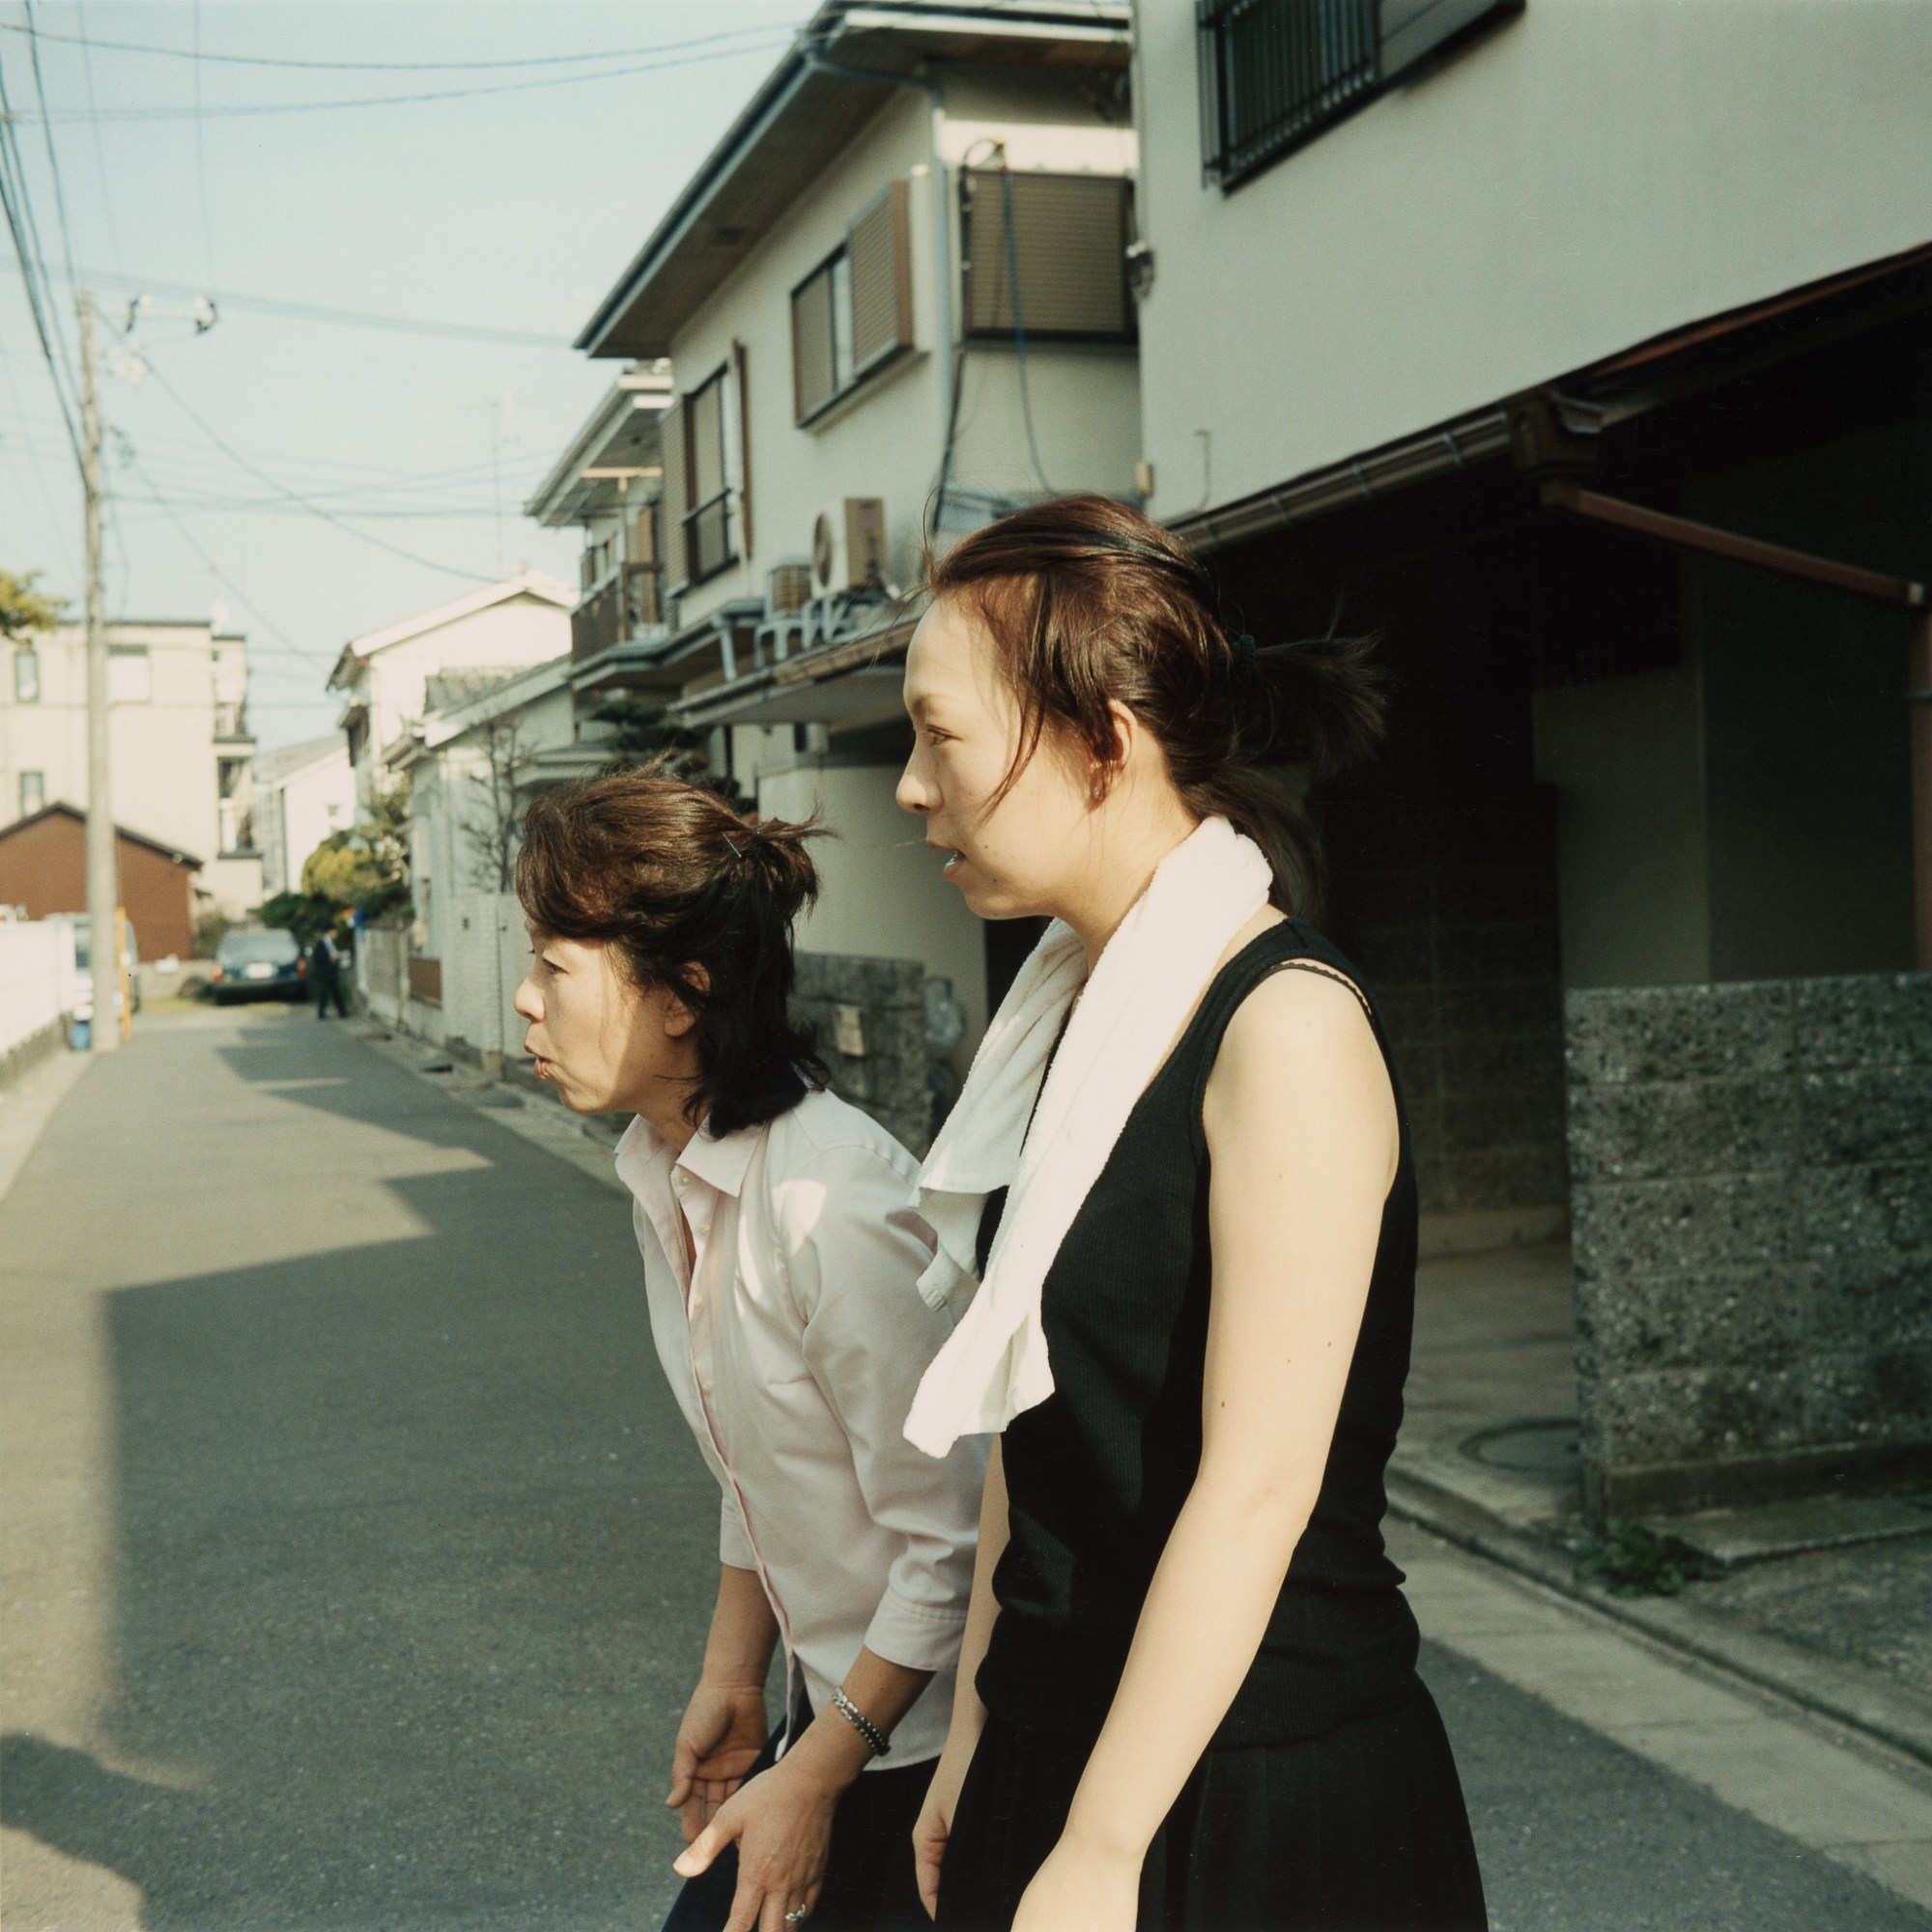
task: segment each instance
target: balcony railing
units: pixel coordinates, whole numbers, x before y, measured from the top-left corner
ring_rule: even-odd
[[[625,563],[586,596],[572,614],[572,655],[579,659],[587,659],[629,639],[643,629],[664,622],[660,567],[652,563]]]

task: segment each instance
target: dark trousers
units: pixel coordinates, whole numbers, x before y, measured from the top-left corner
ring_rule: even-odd
[[[327,1019],[329,1002],[332,998],[341,1016],[348,1017],[346,995],[339,974],[317,977],[312,983],[316,999],[318,1019]]]
[[[910,1836],[935,1766],[927,1761],[901,1769],[865,1772],[838,1801],[828,1857],[827,1875],[810,1921],[810,1932],[931,1932],[931,1923],[919,1899]],[[720,1932],[729,1918],[739,1871],[736,1847],[727,1846],[705,1872],[686,1882],[663,1923],[662,1932]],[[781,1725],[748,1774],[748,1781],[774,1764],[784,1730]],[[808,1706],[801,1712],[801,1730],[812,1716]]]

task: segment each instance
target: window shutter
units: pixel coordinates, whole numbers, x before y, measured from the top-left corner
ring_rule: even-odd
[[[913,333],[908,182],[897,179],[856,219],[848,234],[853,365],[858,374],[895,350],[912,345]]]
[[[1497,19],[1520,12],[1525,0],[1378,0],[1379,79],[1385,84],[1396,80],[1435,54],[1449,43],[1487,20]]]
[[[801,421],[831,399],[836,385],[833,323],[831,303],[832,278],[828,265],[792,294],[795,420]]]
[[[966,279],[966,327],[972,335],[1008,335],[1015,332],[1014,276],[1018,274],[1018,322],[1028,336],[1125,340],[1133,334],[1134,316],[1125,274],[1130,183],[1120,177],[1026,173],[984,168],[971,173],[970,252]]]
[[[659,433],[663,472],[661,501],[666,560],[667,590],[687,583],[691,576],[682,525],[687,506],[687,479],[683,402],[675,400],[660,416]]]
[[[749,560],[753,554],[752,489],[750,470],[750,418],[747,383],[747,352],[743,342],[733,341],[732,363],[739,445],[739,525],[737,554],[740,558]]]

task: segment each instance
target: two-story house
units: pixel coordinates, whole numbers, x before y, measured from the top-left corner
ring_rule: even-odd
[[[1643,0],[1206,0],[1137,9],[1142,394],[1151,512],[1213,556],[1237,621],[1263,639],[1374,630],[1395,682],[1391,753],[1325,806],[1335,927],[1383,998],[1406,1084],[1425,1207],[1524,1231],[1575,1199],[1585,1356],[1598,1398],[1584,1444],[1612,1499],[1691,1492],[1713,1457],[1824,1463],[1925,1438],[1926,1350],[1883,1314],[1872,1269],[1932,1278],[1932,1170],[1921,1139],[1876,1130],[1928,1092],[1911,967],[1932,964],[1932,662],[1921,586],[1931,580],[1932,170],[1922,167],[1932,14],[1877,0],[1723,7]],[[1877,1000],[1890,1062],[1778,1017]],[[1858,1089],[1866,1131],[1829,1125],[1820,1096]],[[1851,1201],[1897,1193],[1863,1222]],[[1873,1179],[1894,1155],[1917,1179]]]
[[[632,366],[530,506],[548,521],[587,526],[586,592],[577,637],[587,702],[625,691],[715,736],[718,760],[769,814],[818,813],[838,837],[818,849],[825,892],[800,937],[804,951],[915,959],[953,981],[967,1013],[966,1052],[977,1041],[1013,937],[972,919],[892,798],[909,740],[897,695],[907,626],[901,594],[918,581],[922,552],[1018,502],[1075,488],[1134,495],[1140,445],[1135,308],[1129,279],[1136,144],[1127,87],[1127,8],[1113,4],[851,6],[821,6],[599,305],[578,346]]]
[[[570,613],[577,600],[570,586],[543,573],[526,569],[507,579],[349,641],[330,671],[327,688],[344,697],[340,727],[346,737],[358,798],[365,800],[394,779],[385,762],[389,750],[407,739],[425,714],[427,681],[443,672],[487,670],[505,675],[568,655],[571,646]]]

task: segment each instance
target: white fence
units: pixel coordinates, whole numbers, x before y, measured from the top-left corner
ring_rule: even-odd
[[[511,1002],[528,968],[530,956],[522,907],[513,894],[474,893],[454,895],[448,906],[441,970],[441,1019],[444,1039],[461,1041],[479,1052],[499,1052],[513,1060],[520,1056],[526,1023],[513,1011]]]
[[[63,985],[69,976],[71,944],[71,929],[44,921],[0,923],[0,1056],[4,1056],[59,1022],[63,1011]]]

